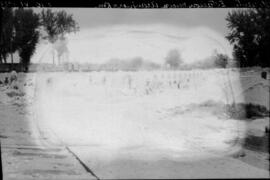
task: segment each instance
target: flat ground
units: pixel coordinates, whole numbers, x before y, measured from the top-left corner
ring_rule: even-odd
[[[263,150],[245,145],[241,140],[250,137],[257,137],[261,143],[266,125],[269,127],[269,118],[257,118],[251,121],[238,120],[228,117],[226,113],[220,104],[231,103],[232,93],[228,87],[228,80],[221,76],[213,76],[214,71],[207,74],[195,74],[193,78],[186,74],[172,74],[157,72],[156,74],[94,73],[50,73],[20,74],[21,79],[17,89],[7,88],[7,86],[1,86],[1,117],[5,117],[1,122],[1,137],[4,172],[8,180],[22,175],[28,178],[40,179],[45,178],[54,179],[64,178],[68,175],[72,179],[95,178],[95,174],[98,178],[246,178],[269,177],[269,154]],[[251,80],[257,82],[244,87],[234,74],[231,79],[236,100],[240,102],[245,100],[240,91],[250,92],[249,87],[253,86],[260,91],[257,99],[262,96],[267,83],[256,76]],[[85,169],[74,155],[82,161],[91,171]],[[263,88],[258,87],[262,80],[264,84]],[[182,83],[178,84],[174,83],[175,78]],[[24,160],[28,162],[30,166],[25,166]]]

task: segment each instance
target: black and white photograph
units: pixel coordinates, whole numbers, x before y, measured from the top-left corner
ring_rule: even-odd
[[[47,7],[1,7],[0,66],[0,128],[1,180],[59,180],[122,179],[195,179],[270,178],[269,159],[269,130],[270,112],[269,108],[270,66],[270,8],[137,8]]]

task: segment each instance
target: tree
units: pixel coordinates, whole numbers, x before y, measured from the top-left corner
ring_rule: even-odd
[[[13,40],[13,13],[12,8],[2,8],[1,11],[1,24],[0,43],[0,63],[6,63],[6,61],[7,55],[13,53],[15,50],[15,48],[12,48]]]
[[[215,67],[220,68],[226,68],[228,64],[229,58],[227,55],[218,53],[214,58],[215,58],[214,61]]]
[[[241,67],[252,66],[260,66],[264,67],[269,66],[270,50],[269,52],[270,42],[270,9],[266,8],[257,8],[259,9],[254,9],[236,10],[229,12],[226,18],[228,22],[228,27],[230,31],[226,37],[234,47],[234,54],[233,52],[235,58],[239,63]]]
[[[48,35],[46,38],[50,41],[48,42],[54,43],[56,41],[57,29],[57,19],[56,14],[51,11],[51,9],[47,9],[46,12],[44,9],[40,14],[40,22],[41,24],[44,28]]]
[[[41,14],[40,15],[41,23],[48,35],[47,38],[51,44],[54,44],[57,40],[61,41],[65,41],[65,34],[78,31],[80,29],[79,28],[72,15],[67,14],[65,11],[54,12],[53,13],[51,9],[46,9],[48,10],[42,10]],[[67,49],[65,47],[55,46],[57,51],[59,64],[60,64],[60,57],[63,53],[63,49]],[[53,55],[53,62],[54,60],[54,53]],[[65,45],[65,43],[62,44]]]
[[[131,60],[130,64],[131,68],[130,66],[131,69],[138,70],[142,67],[143,63],[143,58],[141,57],[136,57],[132,59]]]
[[[60,35],[62,36],[60,37],[65,37],[63,36],[67,33],[75,32],[79,30],[79,28],[77,24],[73,18],[74,17],[70,14],[69,16],[65,11],[60,11],[58,12],[57,13],[57,22],[56,20],[57,26],[57,34]]]
[[[178,69],[183,62],[179,52],[177,49],[174,49],[170,50],[165,58],[165,65],[169,65],[170,67],[170,68],[174,69]]]
[[[14,26],[16,31],[16,34],[14,40],[14,47],[18,50],[20,58],[20,62],[22,63],[25,70],[26,71],[28,70],[28,66],[30,62],[30,59],[34,52],[39,38],[39,33],[38,28],[40,24],[39,23],[39,18],[38,14],[34,13],[32,9],[25,9],[21,8],[15,10],[14,22]]]
[[[68,50],[67,43],[68,43],[66,38],[62,37],[61,37],[55,42],[53,47],[56,49],[57,53],[58,60],[60,63],[60,59],[64,53],[68,53],[69,52]]]
[[[229,62],[229,57],[225,54],[220,53],[216,50],[214,50],[213,55],[211,57],[213,64],[213,68],[226,68]]]

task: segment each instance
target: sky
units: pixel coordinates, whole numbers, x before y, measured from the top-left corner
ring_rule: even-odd
[[[211,28],[223,35],[226,35],[227,31],[226,25],[227,23],[225,19],[230,9],[226,8],[205,8],[193,9],[189,8],[167,9],[127,9],[109,8],[105,9],[101,8],[51,8],[56,11],[64,10],[68,13],[73,15],[74,18],[78,23],[81,29],[90,28],[94,28],[98,27],[125,24],[129,25],[144,24],[157,24],[162,23],[170,25],[191,27],[204,26]],[[35,8],[35,12],[40,12],[43,8]]]
[[[141,57],[147,60],[158,63],[162,63],[170,50],[175,49],[179,51],[185,62],[190,63],[197,61],[210,56],[214,50],[226,54],[231,58],[232,48],[225,38],[228,32],[226,17],[228,13],[231,9],[216,8],[192,9],[115,9],[89,8],[53,8],[53,11],[65,10],[68,14],[73,14],[73,17],[80,27],[80,31],[75,34],[74,33],[68,34],[66,43],[60,42],[56,45],[50,48],[48,44],[40,43],[31,61],[34,62],[51,62],[52,56],[49,49],[61,46],[66,46],[67,52],[60,58],[64,61],[98,63],[102,63],[114,58],[123,59],[131,59],[135,57]],[[42,8],[35,8],[34,12],[40,12]]]

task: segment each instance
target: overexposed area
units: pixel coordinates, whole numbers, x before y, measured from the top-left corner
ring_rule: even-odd
[[[228,8],[216,9],[192,9],[158,8],[154,9],[104,8],[40,8],[11,10],[6,8],[4,13],[6,17],[4,26],[7,42],[2,44],[5,51],[1,52],[0,77],[0,133],[1,153],[4,178],[35,179],[132,179],[203,178],[269,178],[269,73],[266,61],[268,56],[265,39],[265,26],[256,26],[267,19],[267,10],[240,10]],[[255,24],[254,28],[249,29],[250,24]]]
[[[195,158],[206,158],[204,153],[209,152],[228,154],[237,147],[231,144],[238,136],[245,137],[245,122],[228,119],[221,107],[215,107],[210,103],[225,104],[230,104],[234,101],[233,92],[241,90],[237,72],[226,70],[213,70],[209,71],[183,71],[123,72],[63,73],[36,73],[35,111],[37,120],[43,128],[50,128],[64,144],[74,146],[83,146],[87,145],[100,146],[112,152],[128,149],[133,149],[130,154],[138,152],[147,154],[144,158],[151,158],[155,153],[148,154],[149,150],[165,154],[169,157],[180,156],[189,157],[188,151],[193,156],[192,152],[202,153]],[[244,101],[243,97],[237,96],[238,101]],[[229,83],[233,83],[233,88],[230,89]]]
[[[164,63],[164,59],[170,50],[175,49],[179,51],[184,62],[185,63],[193,63],[211,57],[215,51],[232,57],[232,48],[223,36],[214,30],[206,27],[189,28],[160,24],[156,24],[152,25],[131,25],[127,26],[123,25],[116,25],[108,27],[101,27],[85,29],[78,32],[67,35],[66,40],[64,41],[58,41],[53,45],[42,40],[37,47],[36,52],[31,59],[32,63],[52,63],[52,50],[62,48],[63,53],[61,56],[61,62],[97,63],[98,64],[103,63],[112,59],[123,59],[127,60],[137,57],[142,57],[147,60],[155,63],[162,64]]]
[[[251,144],[259,138],[265,138],[265,128],[269,126],[269,117],[257,117],[250,119],[240,119],[231,115],[227,105],[234,103],[252,103],[264,106],[269,110],[268,104],[269,100],[269,85],[268,80],[263,80],[257,71],[240,72],[236,69],[214,69],[210,70],[174,71],[102,72],[52,72],[18,73],[18,81],[7,85],[0,85],[0,105],[8,110],[1,111],[5,121],[0,123],[14,123],[2,132],[11,132],[1,137],[17,137],[20,144],[28,144],[39,147],[43,151],[60,148],[69,149],[101,178],[153,178],[184,177],[188,178],[205,177],[270,177],[267,169],[269,165],[268,154],[251,150],[243,149],[247,156],[236,155],[243,148],[244,138]],[[2,142],[8,144],[17,142],[10,138],[6,138]],[[3,73],[0,77],[1,81],[10,74]],[[49,163],[56,162],[52,155],[52,160],[42,159]],[[257,149],[262,149],[263,144],[258,144]],[[11,163],[10,170],[15,169]],[[248,97],[253,94],[257,94],[252,98]],[[34,159],[40,162],[42,158]],[[25,162],[17,160],[21,164]],[[42,163],[42,167],[48,166]],[[25,136],[23,140],[21,133]]]

